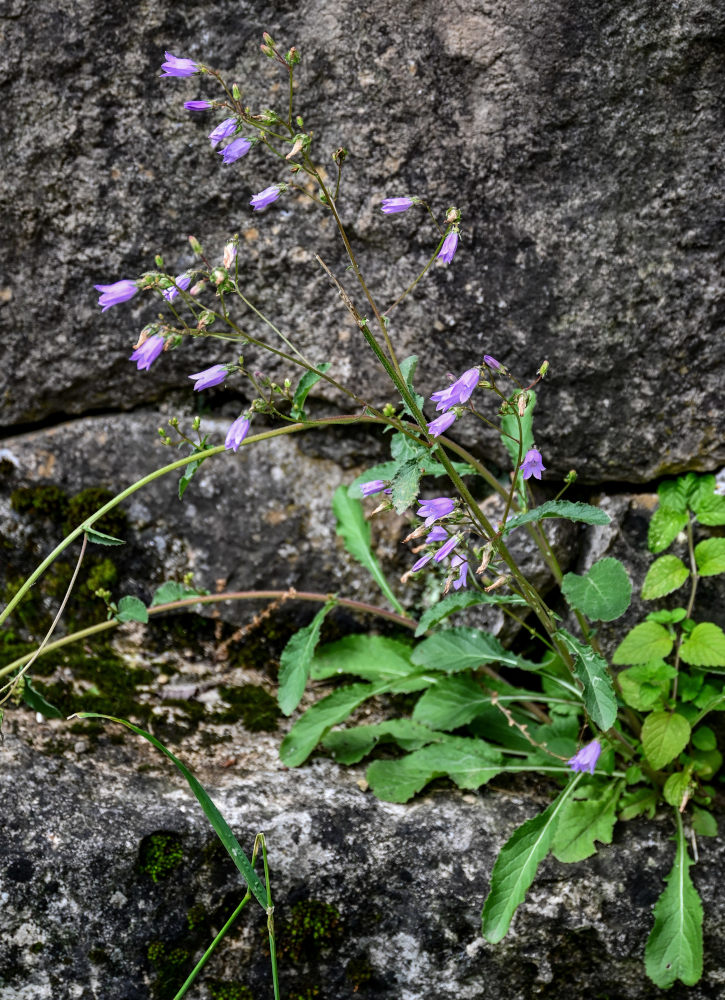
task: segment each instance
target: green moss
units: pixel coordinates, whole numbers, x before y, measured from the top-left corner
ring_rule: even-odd
[[[202,904],[196,904],[187,911],[186,919],[189,930],[193,931],[195,929],[204,924],[207,918],[207,912],[205,908]]]
[[[180,836],[172,832],[159,831],[144,838],[141,843],[139,851],[139,868],[142,873],[150,876],[154,883],[166,878],[183,862],[183,853]]]
[[[112,499],[116,495],[103,487],[90,487],[80,492],[68,502],[62,525],[63,534],[68,534]],[[118,537],[123,537],[128,525],[128,519],[126,513],[118,507],[110,511],[94,524],[94,528],[98,531]]]
[[[42,941],[38,941],[31,945],[29,949],[31,953],[36,954],[40,953],[44,948],[44,944]]]
[[[98,564],[91,569],[85,582],[85,587],[89,594],[94,594],[97,589],[110,589],[116,581],[118,574],[115,564],[108,558],[103,558]]]
[[[222,687],[219,694],[229,705],[231,709],[219,713],[214,717],[214,721],[223,722],[237,722],[240,718],[245,728],[252,732],[276,730],[278,720],[281,714],[275,699],[262,687],[258,685],[247,684],[239,687]]]
[[[337,943],[340,939],[342,932],[340,913],[333,905],[317,900],[302,900],[292,905],[290,918],[282,923],[279,934],[279,953],[286,956],[292,963],[298,963],[303,959]]]
[[[356,992],[362,987],[366,986],[372,979],[374,971],[372,966],[367,958],[360,956],[350,961],[347,966],[345,971],[346,977],[353,986],[353,991]]]
[[[167,1000],[175,994],[183,984],[192,968],[190,952],[185,948],[180,946],[170,947],[160,941],[155,941],[148,946],[147,953],[148,960],[154,968],[155,978],[152,984],[152,995],[163,1000]]]
[[[12,509],[20,514],[28,515],[32,518],[48,519],[56,523],[60,522],[67,514],[69,501],[67,495],[61,488],[54,484],[47,484],[28,487],[21,487],[12,492],[10,499]]]
[[[313,1000],[315,998],[320,996],[320,988],[317,986],[312,986],[305,989],[304,992],[298,992],[294,989],[288,994],[289,1000]]]
[[[209,984],[210,993],[212,1000],[253,1000],[253,995],[248,987],[245,985],[229,981],[212,980]]]

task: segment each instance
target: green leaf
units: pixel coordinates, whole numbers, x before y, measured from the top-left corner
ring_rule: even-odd
[[[419,409],[423,408],[425,398],[416,392],[413,386],[413,380],[418,360],[417,355],[411,355],[403,360],[400,365],[400,369],[407,386],[414,398]],[[414,415],[403,401],[403,410],[415,419]]]
[[[623,821],[628,821],[645,813],[650,819],[654,818],[659,800],[659,791],[650,786],[642,788],[634,788],[626,791],[622,796],[619,818]]]
[[[450,593],[424,612],[414,633],[417,638],[455,612],[469,607],[487,604],[499,604],[526,605],[525,599],[516,595],[509,595],[493,593],[488,594],[471,591],[461,590],[457,592]]]
[[[574,674],[582,685],[583,689],[582,695],[585,707],[590,717],[605,732],[613,725],[617,715],[617,703],[612,679],[609,673],[607,662],[589,646],[582,643],[564,629],[559,629],[556,634],[574,657]]]
[[[676,855],[672,870],[666,878],[667,886],[654,907],[654,925],[645,947],[645,967],[647,975],[661,989],[670,988],[678,979],[687,986],[696,984],[702,975],[703,955],[702,924],[703,920],[702,904],[689,875],[690,860],[686,845],[682,822],[678,814],[678,831],[676,839]]]
[[[596,853],[595,840],[605,844],[611,844],[616,817],[616,810],[624,785],[624,781],[610,781],[604,786],[599,782],[590,782],[580,785],[575,794],[569,800],[560,815],[551,849],[555,858],[564,863],[574,863],[585,859]]]
[[[688,499],[691,486],[695,485],[693,481],[696,477],[692,474],[688,474],[689,478],[685,476],[661,482],[658,488],[659,507],[682,513],[686,513],[688,505]]]
[[[648,546],[651,552],[656,553],[665,550],[688,523],[689,519],[687,512],[681,512],[665,507],[659,507],[652,516],[648,530]]]
[[[725,525],[725,496],[715,494],[711,494],[708,498],[703,498],[696,510],[697,519],[700,524],[708,526],[720,526]]]
[[[172,603],[191,597],[203,596],[209,593],[205,590],[199,590],[186,586],[185,584],[174,581],[166,581],[157,588],[152,596],[151,607],[163,604]]]
[[[127,622],[131,621],[143,623],[148,623],[148,611],[144,603],[136,597],[132,596],[125,596],[120,599],[118,606],[118,613],[114,616],[118,622]]]
[[[407,510],[413,503],[418,496],[420,480],[424,472],[424,465],[418,457],[408,460],[398,467],[392,479],[392,501],[395,511],[400,514]]]
[[[205,460],[205,458],[194,458],[194,455],[207,449],[208,445],[208,438],[206,435],[203,440],[195,447],[191,454],[191,459],[180,478],[178,486],[178,495],[181,500],[189,484],[201,465]]]
[[[48,702],[42,694],[33,687],[32,682],[29,676],[25,675],[22,680],[22,698],[24,703],[33,710],[41,714],[47,718],[63,718],[64,714],[60,709]]]
[[[699,543],[694,550],[695,558],[700,576],[711,576],[725,572],[725,538],[709,538]]]
[[[494,662],[524,669],[533,669],[538,666],[505,649],[493,635],[478,629],[467,627],[455,627],[435,634],[424,640],[415,647],[411,658],[413,663],[423,668],[452,673]]]
[[[646,621],[635,626],[625,637],[614,652],[612,659],[614,664],[623,665],[646,663],[650,661],[663,659],[668,656],[672,649],[674,641],[671,634],[664,626],[652,621]]]
[[[337,523],[337,534],[341,536],[348,552],[368,570],[393,608],[400,614],[404,614],[404,610],[393,593],[371,548],[370,539],[370,528],[364,516],[362,505],[359,500],[347,496],[347,488],[343,485],[336,490],[332,504]]]
[[[612,621],[624,614],[630,604],[632,585],[626,569],[618,559],[608,557],[593,564],[585,576],[569,573],[564,575],[562,583],[562,591],[569,605],[578,609],[590,620]]]
[[[366,772],[366,777],[374,794],[385,801],[402,803],[407,801],[433,779],[447,775],[462,789],[476,789],[501,772],[502,754],[481,740],[461,737],[447,737],[444,741],[424,747],[396,760],[378,760],[371,763]]]
[[[692,740],[693,746],[700,750],[707,751],[713,750],[717,748],[717,740],[714,732],[709,726],[700,726],[692,735]]]
[[[299,381],[294,393],[290,415],[291,419],[298,421],[305,420],[304,404],[308,394],[311,389],[320,379],[323,375],[310,371],[306,371]],[[330,367],[330,363],[326,362],[317,366],[319,373],[326,373]]]
[[[599,508],[585,503],[568,501],[552,500],[524,513],[514,516],[507,521],[504,532],[506,534],[522,525],[548,518],[562,518],[589,524],[602,525],[610,523],[611,519],[607,513]]]
[[[309,675],[312,660],[319,638],[321,627],[328,613],[335,604],[333,600],[327,602],[317,613],[311,623],[294,634],[287,643],[281,655],[278,682],[278,703],[281,710],[285,715],[290,715],[297,708],[303,695]]]
[[[125,720],[93,712],[79,712],[77,718],[99,718],[121,724],[148,741],[170,759],[187,781],[220,840],[261,906],[266,909],[268,905],[266,890],[238,842],[231,829],[202,785],[181,761],[151,734]]]
[[[287,767],[296,767],[308,757],[328,730],[348,717],[365,700],[387,689],[386,683],[372,684],[361,683],[340,688],[310,707],[294,725],[282,742],[280,748],[280,759]]]
[[[629,706],[639,711],[649,711],[656,707],[660,707],[669,694],[671,680],[677,675],[677,671],[670,665],[661,660],[655,660],[648,663],[635,666],[620,672],[617,676],[625,703]]]
[[[432,742],[445,737],[445,733],[437,733],[408,719],[394,719],[381,723],[331,731],[322,738],[322,745],[330,752],[337,762],[347,765],[356,763],[369,753],[382,740],[392,740],[406,750],[416,750]]]
[[[685,747],[689,741],[691,729],[690,725],[682,715],[676,713],[662,712],[654,712],[646,717],[641,732],[643,750],[650,764],[657,770],[661,769],[677,757]]]
[[[706,810],[693,806],[692,815],[692,827],[694,831],[698,836],[713,837],[718,837],[718,823],[714,816]]]
[[[581,778],[578,774],[561,792],[545,811],[521,825],[513,834],[502,849],[494,865],[491,877],[490,890],[482,912],[482,934],[491,943],[500,942],[507,932],[516,909],[524,899],[527,892],[535,877],[538,866],[548,852],[553,841],[560,814]]]
[[[676,624],[686,619],[687,615],[686,609],[679,607],[671,609],[661,609],[657,611],[649,613],[646,617],[646,621],[652,621],[661,624]]]
[[[663,797],[668,804],[679,810],[683,807],[690,795],[692,783],[689,771],[678,771],[669,775],[663,787]]]
[[[325,644],[317,650],[311,663],[311,676],[315,681],[345,674],[351,674],[370,681],[376,681],[410,676],[416,670],[411,661],[411,647],[404,642],[384,636],[361,634],[351,634],[333,643]]]
[[[725,634],[719,626],[709,622],[699,624],[684,638],[680,648],[680,656],[682,661],[691,665],[711,668],[720,667],[725,667]]]
[[[650,566],[642,586],[642,596],[646,601],[662,597],[679,588],[689,577],[689,570],[679,558],[671,554],[660,557]]]
[[[467,675],[441,678],[438,682],[429,687],[418,701],[413,712],[413,720],[436,729],[453,730],[473,720],[481,710],[491,705],[491,695],[485,693],[473,677]]]
[[[87,537],[89,542],[106,546],[117,546],[124,545],[125,541],[83,525],[83,529]]]

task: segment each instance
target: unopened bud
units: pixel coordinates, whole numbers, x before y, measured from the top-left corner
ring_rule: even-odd
[[[201,418],[198,414],[194,419],[192,426],[193,430],[195,431],[199,429],[201,421]]]
[[[294,164],[291,168],[291,173],[294,174],[298,173],[301,169],[301,168],[298,164]]]
[[[540,367],[536,373],[542,377],[545,376],[549,368],[549,364],[548,360],[545,360]]]
[[[299,128],[303,128],[304,124],[302,116],[297,116],[296,119],[296,124],[297,124]]]
[[[489,592],[500,587],[507,582],[507,576],[503,575],[497,577],[492,584],[484,588],[486,592]]]
[[[288,52],[285,58],[287,64],[291,66],[299,63],[301,58],[296,48],[292,47]]]
[[[191,234],[188,238],[193,252],[198,256],[203,256],[203,250],[201,245],[197,239]]]
[[[461,218],[461,214],[460,210],[455,207],[450,207],[447,212],[445,220],[447,224],[451,224],[459,222]]]
[[[520,417],[523,417],[526,411],[527,406],[528,402],[528,395],[526,392],[522,392],[518,397],[517,402],[518,413]]]
[[[204,288],[207,283],[206,279],[202,279],[193,286],[190,290],[190,294],[193,296],[197,296]]]
[[[571,469],[566,475],[564,481],[569,485],[575,482],[577,478],[577,474],[576,470]]]
[[[393,417],[396,411],[395,406],[391,403],[386,403],[383,408],[382,412],[384,416],[389,417]]]
[[[275,44],[273,39],[269,33],[265,31],[263,34],[263,39],[265,43],[274,48]]]
[[[273,49],[266,45],[260,44],[260,49],[262,53],[269,57],[274,57],[274,53]]]
[[[155,258],[155,262],[156,266],[160,269],[163,269],[164,266],[163,259],[160,255],[156,255]]]
[[[232,88],[232,94],[233,98],[237,101],[241,100],[241,92],[239,86],[235,83]]]

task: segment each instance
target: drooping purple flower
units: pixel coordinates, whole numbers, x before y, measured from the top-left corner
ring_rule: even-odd
[[[458,535],[452,535],[441,547],[434,555],[434,562],[440,562],[451,553],[460,540]]]
[[[419,517],[425,518],[424,525],[427,527],[439,519],[447,516],[453,512],[455,505],[454,501],[447,497],[440,497],[424,501],[418,501],[420,505],[417,513]]]
[[[373,480],[366,483],[360,484],[361,495],[366,497],[381,492],[386,489],[386,485],[384,481],[380,480]]]
[[[575,756],[568,761],[569,767],[575,772],[582,772],[587,771],[593,775],[599,757],[602,751],[602,748],[598,740],[594,740],[579,750]]]
[[[161,68],[164,72],[160,73],[162,77],[188,77],[193,75],[198,72],[200,68],[198,64],[189,59],[176,57],[170,52],[166,50],[165,55],[166,62],[162,64]]]
[[[454,555],[451,559],[450,564],[453,569],[459,568],[459,575],[457,579],[453,581],[453,588],[456,590],[467,587],[468,561],[463,557],[459,555]]]
[[[156,359],[162,351],[164,346],[164,337],[158,334],[155,334],[145,340],[132,354],[129,359],[137,363],[137,370],[149,370],[151,365]]]
[[[430,398],[438,404],[436,410],[445,412],[455,405],[459,405],[468,401],[477,385],[480,373],[478,368],[472,368],[468,370],[446,389],[433,393]]]
[[[414,203],[412,199],[408,197],[400,197],[396,198],[383,199],[381,209],[383,213],[390,214],[403,212],[412,207]]]
[[[212,102],[203,100],[197,100],[193,101],[184,102],[184,108],[191,111],[202,111],[211,110],[213,106]]]
[[[283,189],[283,185],[274,185],[265,189],[251,198],[250,204],[255,211],[262,210],[278,199]]]
[[[176,287],[172,286],[162,291],[162,295],[167,301],[171,302],[179,296],[179,289],[183,290],[187,290],[191,282],[191,275],[184,273],[176,277],[175,281]]]
[[[455,412],[449,410],[429,423],[428,426],[428,432],[434,437],[440,436],[455,422],[456,416]]]
[[[487,366],[493,370],[499,371],[503,371],[503,366],[496,359],[489,355],[484,355],[483,361]]]
[[[439,541],[445,541],[448,539],[449,535],[445,528],[437,524],[428,534],[426,537],[426,543],[431,543]]]
[[[535,448],[527,451],[524,461],[520,466],[520,470],[524,479],[533,477],[541,481],[541,473],[546,469],[543,465],[541,453]]]
[[[458,246],[459,235],[457,231],[453,230],[446,235],[437,257],[447,263],[452,261]]]
[[[219,151],[219,155],[221,155],[225,164],[233,163],[234,162],[248,153],[252,145],[251,140],[245,137],[239,137],[230,142],[223,150]]]
[[[219,384],[226,379],[228,372],[228,366],[220,364],[218,364],[198,373],[188,376],[197,383],[194,386],[194,391],[199,391]]]
[[[247,435],[250,428],[250,421],[246,415],[240,415],[231,425],[226,436],[225,443],[225,449],[232,450],[236,453],[239,447]]]
[[[209,133],[208,137],[211,142],[212,148],[215,148],[219,142],[233,135],[237,127],[237,120],[234,116],[226,119],[221,122]]]
[[[97,303],[103,307],[102,311],[105,312],[108,308],[129,300],[135,295],[138,290],[138,286],[135,281],[128,279],[124,279],[109,285],[94,285],[95,289],[102,292]]]
[[[416,562],[411,568],[409,572],[411,573],[416,572],[420,569],[430,561],[432,557],[432,553],[428,553],[416,561]]]

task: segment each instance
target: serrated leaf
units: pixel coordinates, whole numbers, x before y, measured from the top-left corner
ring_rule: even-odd
[[[538,866],[548,852],[553,841],[560,814],[581,779],[581,775],[577,775],[562,791],[544,812],[522,824],[513,834],[499,853],[491,875],[490,891],[482,912],[482,934],[491,943],[498,943],[507,932],[516,909],[524,899],[527,892],[535,877]]]
[[[526,605],[525,599],[516,595],[497,594],[497,592],[487,594],[471,591],[461,590],[457,592],[450,593],[424,612],[414,634],[419,637],[455,612],[474,606],[499,604]]]
[[[352,634],[344,637],[336,642],[325,644],[316,651],[311,663],[311,676],[315,681],[345,674],[351,674],[370,681],[376,681],[406,677],[417,671],[411,661],[411,647],[405,643],[389,637],[364,634]]]
[[[594,563],[585,576],[569,573],[564,575],[561,588],[568,603],[579,610],[592,621],[612,621],[624,614],[630,604],[632,587],[629,576],[623,564],[616,558],[608,557]]]
[[[334,493],[332,505],[336,520],[336,531],[342,538],[348,552],[368,570],[393,608],[400,614],[404,614],[404,610],[393,593],[371,548],[369,525],[365,519],[361,502],[347,495],[347,488],[341,485]]]
[[[652,516],[648,530],[648,546],[651,552],[657,553],[667,548],[676,537],[686,526],[689,520],[687,512],[682,512],[665,507],[659,507]]]
[[[696,564],[700,576],[710,576],[725,572],[725,538],[709,538],[699,543],[694,550]]]
[[[680,649],[680,656],[682,661],[691,665],[711,668],[720,667],[725,667],[725,634],[719,626],[709,622],[697,624],[683,640]]]
[[[391,481],[392,493],[392,501],[395,511],[400,514],[407,510],[413,503],[418,496],[421,477],[424,471],[424,466],[418,458],[411,458],[398,467],[396,472]]]
[[[452,730],[466,724],[475,718],[479,711],[491,705],[491,695],[485,693],[480,686],[470,675],[445,677],[429,687],[418,701],[413,712],[413,720],[436,729]]]
[[[646,601],[662,597],[678,589],[689,577],[689,570],[677,556],[669,554],[661,557],[653,562],[648,571],[642,586],[642,596]]]
[[[303,695],[310,672],[310,668],[325,617],[335,605],[335,601],[328,601],[317,613],[310,624],[301,629],[290,638],[281,654],[278,682],[278,703],[281,710],[285,715],[290,715],[297,707]]]
[[[478,788],[500,773],[502,757],[501,753],[481,740],[461,737],[447,737],[444,741],[427,746],[396,760],[379,760],[371,763],[365,774],[373,793],[384,801],[403,803],[407,801],[428,783],[438,777],[449,776],[460,788],[471,789]]]
[[[683,477],[662,481],[658,488],[658,494],[659,506],[680,513],[686,513],[688,504],[688,497],[694,478],[693,474],[689,474],[691,478]]]
[[[646,620],[656,622],[660,624],[676,624],[686,619],[687,613],[685,609],[680,607],[670,609],[661,609],[655,612],[651,612],[646,616]]]
[[[118,622],[128,622],[132,621],[142,623],[148,623],[148,611],[145,604],[139,599],[133,596],[125,596],[118,602],[118,611],[115,617]]]
[[[718,526],[725,525],[725,496],[712,493],[709,497],[703,497],[696,509],[696,516],[699,523],[708,526]]]
[[[178,486],[178,492],[179,500],[181,500],[189,484],[198,470],[205,460],[205,458],[195,458],[194,455],[201,451],[204,451],[207,447],[208,438],[206,435],[192,453],[191,459],[180,478]]]
[[[415,647],[411,658],[413,663],[423,668],[452,673],[494,662],[523,669],[533,669],[538,666],[527,661],[503,647],[499,640],[489,633],[471,627],[455,627],[435,634],[425,639]]]
[[[381,741],[393,741],[407,751],[416,750],[432,742],[445,738],[447,734],[435,732],[425,726],[416,723],[409,719],[394,719],[381,723],[327,732],[321,741],[323,746],[330,751],[335,760],[339,763],[350,765],[358,762],[365,756]]]
[[[574,657],[574,674],[582,685],[582,695],[585,707],[590,717],[602,730],[606,731],[613,725],[617,715],[617,703],[612,679],[609,673],[607,662],[589,646],[582,643],[567,631],[562,628],[555,633]]]
[[[40,692],[35,689],[29,676],[23,676],[22,699],[25,704],[34,711],[39,713],[48,718],[63,718],[65,713],[55,706],[50,703]]]
[[[624,785],[623,781],[610,781],[605,786],[589,782],[586,786],[580,785],[575,795],[570,798],[560,815],[551,849],[555,858],[564,863],[574,863],[585,859],[596,853],[595,840],[607,845],[612,842],[613,831],[616,820],[616,810]]]
[[[327,731],[344,720],[365,700],[387,689],[386,683],[371,684],[362,683],[340,688],[310,707],[294,725],[281,744],[279,753],[282,763],[289,767],[295,767],[302,763],[315,748]]]
[[[650,661],[663,659],[668,656],[672,649],[674,641],[670,633],[664,626],[652,621],[646,621],[634,627],[626,636],[614,652],[612,659],[614,664],[623,665],[646,663]]]
[[[702,975],[703,955],[702,924],[703,920],[702,904],[689,875],[690,862],[681,821],[678,815],[678,832],[676,840],[676,855],[672,870],[666,878],[667,886],[654,907],[654,925],[645,947],[645,967],[647,975],[661,989],[670,988],[678,979],[687,986],[696,984]]]
[[[670,665],[660,660],[632,667],[621,672],[617,676],[618,682],[621,688],[623,699],[627,705],[639,711],[649,711],[656,707],[661,707],[661,703],[668,697],[671,680],[677,675],[677,671]]]
[[[124,545],[126,541],[96,530],[96,529],[84,526],[83,529],[87,537],[89,542],[106,546],[117,546]]]
[[[322,375],[311,371],[306,371],[299,381],[294,393],[290,415],[291,419],[298,421],[305,419],[304,406],[307,396],[312,387],[319,381]],[[330,367],[330,362],[325,362],[317,366],[319,373],[326,373]]]
[[[538,521],[547,518],[561,518],[589,524],[602,525],[612,522],[610,516],[600,508],[580,502],[552,500],[524,513],[514,516],[507,521],[504,530],[504,535],[525,524]]]
[[[642,727],[641,736],[643,749],[649,763],[657,770],[661,769],[677,757],[682,751],[689,741],[691,729],[690,725],[682,715],[676,713],[662,712],[654,712],[647,716]]]
[[[622,796],[619,817],[622,821],[628,821],[640,815],[645,814],[651,819],[654,817],[659,799],[659,791],[651,787],[644,788],[634,788],[626,791]]]
[[[416,392],[413,386],[413,380],[418,360],[417,355],[411,355],[403,360],[400,365],[400,370],[407,386],[414,398],[418,409],[422,409],[424,402],[424,398]],[[403,400],[403,410],[415,419],[414,415]]]

